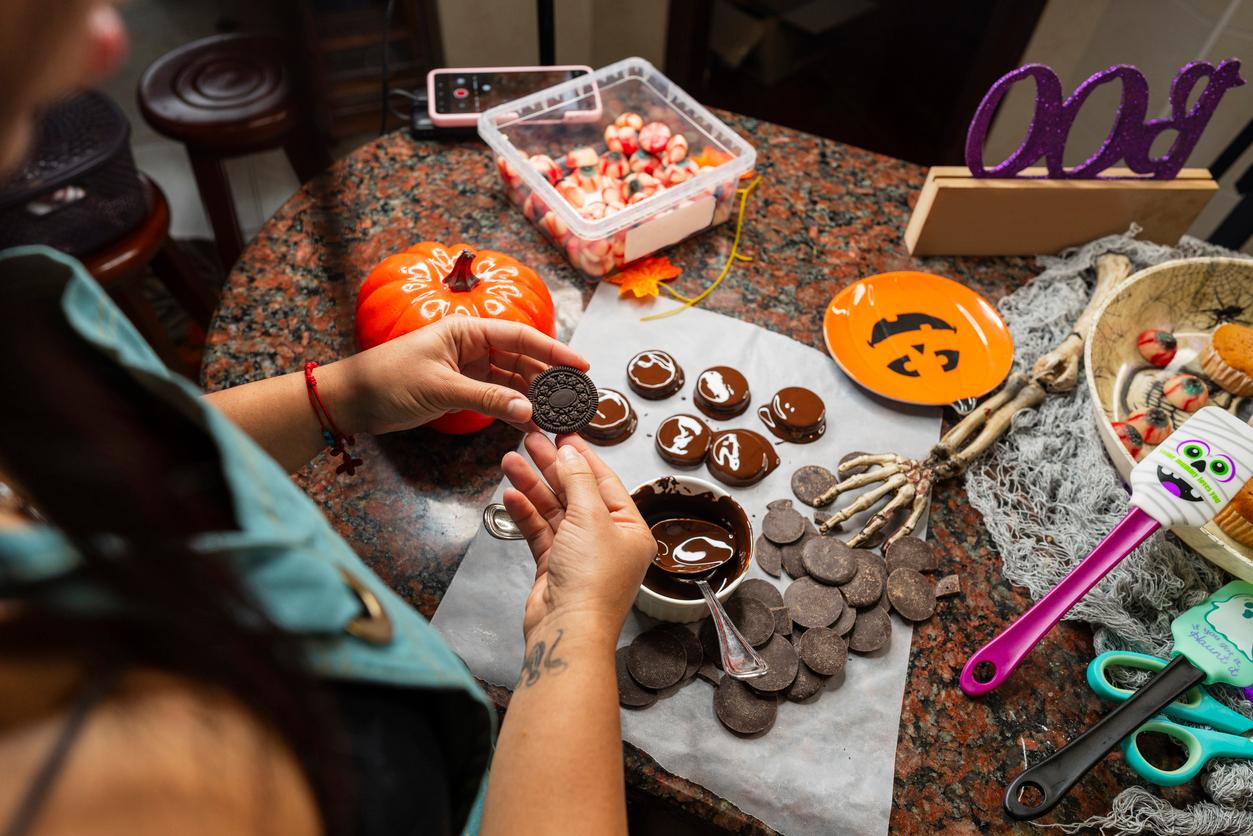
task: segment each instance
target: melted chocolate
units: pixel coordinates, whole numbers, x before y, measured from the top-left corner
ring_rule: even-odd
[[[712,439],[712,433],[708,426],[698,417],[686,414],[681,414],[666,418],[658,427],[655,434],[655,444],[659,454],[665,461],[678,466],[696,466],[703,461]]]
[[[596,413],[589,424],[580,431],[581,435],[590,442],[601,445],[613,445],[625,441],[634,431],[637,425],[637,417],[628,399],[621,393],[611,389],[601,388],[597,390],[599,399]]]
[[[769,405],[758,408],[758,417],[775,436],[783,440],[798,443],[810,443],[823,436],[826,427],[824,402],[817,394],[803,387],[784,387],[774,396]]]
[[[690,518],[675,518],[661,521],[651,526],[651,531],[657,541],[657,554],[652,563],[664,572],[694,577],[713,573],[712,571],[734,557],[735,549],[732,535],[725,528],[705,520]]]
[[[761,480],[778,466],[780,459],[769,440],[754,431],[742,429],[734,429],[715,433],[706,458],[707,467],[711,475],[726,484],[734,486],[749,486]]]
[[[747,380],[741,372],[728,366],[716,366],[703,371],[697,379],[693,399],[698,408],[711,418],[722,419],[733,417],[742,413],[748,406],[750,399],[750,392]]]
[[[692,495],[682,492],[674,478],[666,477],[639,488],[632,496],[646,523],[652,528],[671,520],[697,520],[709,523],[724,532],[734,551],[733,556],[721,565],[706,579],[715,592],[720,591],[747,570],[752,554],[752,531],[746,512],[730,497],[704,492]],[[675,574],[662,570],[654,560],[647,571],[642,585],[663,596],[683,600],[699,600],[702,596],[695,584],[678,580]]]
[[[670,354],[659,350],[646,350],[635,355],[628,364],[627,371],[628,382],[632,390],[642,397],[655,400],[666,398],[678,391],[684,383],[684,375],[682,369]]]

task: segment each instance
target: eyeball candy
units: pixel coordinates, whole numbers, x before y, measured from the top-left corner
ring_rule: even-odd
[[[1162,441],[1174,430],[1173,423],[1167,413],[1159,408],[1151,408],[1134,413],[1128,417],[1126,422],[1138,430],[1146,445],[1157,445]]]
[[[627,111],[621,114],[616,118],[613,124],[617,127],[628,127],[637,132],[641,130],[644,126],[643,118],[636,113]]]
[[[659,158],[647,152],[642,147],[630,156],[630,168],[632,172],[642,172],[652,175],[658,172],[662,166]]]
[[[521,178],[518,172],[509,161],[502,156],[496,160],[499,173],[509,188],[516,188],[521,182]]]
[[[639,131],[639,140],[640,148],[650,154],[659,154],[665,150],[671,137],[671,132],[668,126],[660,122],[650,122]]]
[[[576,209],[581,208],[585,202],[585,191],[580,183],[572,177],[567,177],[558,182],[555,187],[558,193],[569,203]]]
[[[644,172],[630,174],[623,182],[623,195],[629,205],[652,196],[662,190],[662,183],[656,178]]]
[[[619,152],[611,151],[601,156],[599,170],[601,175],[614,178],[622,178],[630,173],[630,163],[627,157]]]
[[[526,197],[523,206],[524,216],[533,222],[537,222],[550,210],[537,193],[533,192]]]
[[[1164,367],[1168,365],[1175,356],[1177,349],[1177,341],[1171,332],[1158,329],[1146,329],[1139,334],[1137,340],[1137,346],[1140,353],[1145,360],[1155,366]]]
[[[596,166],[599,160],[599,155],[594,148],[587,146],[583,146],[572,150],[567,153],[564,161],[566,168],[571,170],[590,166]]]
[[[551,184],[556,184],[562,177],[562,169],[556,162],[546,155],[538,154],[529,158],[528,162],[532,167],[546,177]]]
[[[638,149],[638,135],[635,129],[628,126],[619,126],[610,124],[604,131],[604,139],[607,149],[612,152],[616,152],[628,157]]]
[[[1169,379],[1163,387],[1163,395],[1169,403],[1179,409],[1189,412],[1194,412],[1204,406],[1208,400],[1209,392],[1208,388],[1202,380],[1194,375],[1188,374],[1179,374]]]
[[[554,212],[549,211],[540,219],[539,224],[542,231],[559,244],[564,245],[570,237],[570,231],[567,225]]]
[[[1144,447],[1144,440],[1138,429],[1126,422],[1114,422],[1112,426],[1117,436],[1133,459],[1138,459]]]
[[[688,154],[688,144],[686,138],[683,134],[674,134],[667,142],[662,155],[665,162],[673,164],[685,159]]]

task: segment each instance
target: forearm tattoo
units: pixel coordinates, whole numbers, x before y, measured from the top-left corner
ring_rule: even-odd
[[[528,687],[535,684],[545,672],[555,674],[566,668],[566,662],[556,655],[559,643],[564,634],[564,630],[558,629],[556,636],[549,644],[542,640],[537,641],[525,656],[519,681],[519,687]]]

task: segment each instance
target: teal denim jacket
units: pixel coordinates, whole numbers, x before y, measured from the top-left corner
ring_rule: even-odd
[[[8,269],[45,269],[54,274],[72,271],[60,304],[73,330],[114,360],[151,392],[179,405],[208,431],[216,443],[240,530],[200,534],[189,543],[196,552],[223,555],[233,563],[247,588],[275,623],[304,638],[308,663],[315,674],[334,679],[366,682],[386,686],[435,690],[462,697],[459,715],[466,728],[465,746],[480,748],[484,772],[461,787],[450,781],[453,791],[477,800],[464,829],[477,832],[495,719],[494,707],[465,666],[427,621],[373,574],[276,462],[224,416],[204,403],[196,386],[168,370],[116,306],[76,260],[44,247],[25,247],[0,252],[0,282]],[[0,578],[23,581],[52,580],[74,569],[79,559],[70,541],[53,527],[37,526],[0,534]],[[392,627],[390,641],[379,643],[348,632],[362,618],[363,602],[376,603]],[[99,607],[103,602],[89,590],[68,589],[62,600],[65,607]],[[454,799],[452,809],[465,809],[466,798]],[[456,715],[438,722],[457,722]]]

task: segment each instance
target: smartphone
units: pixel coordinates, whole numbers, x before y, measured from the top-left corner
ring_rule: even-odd
[[[435,125],[442,128],[475,126],[480,113],[494,106],[578,77],[591,74],[591,68],[584,65],[532,67],[444,68],[430,71],[427,78],[429,116]],[[559,99],[552,102],[552,121],[582,122],[599,120],[601,113],[601,102],[596,84],[589,84],[588,90],[566,95],[566,104]]]

